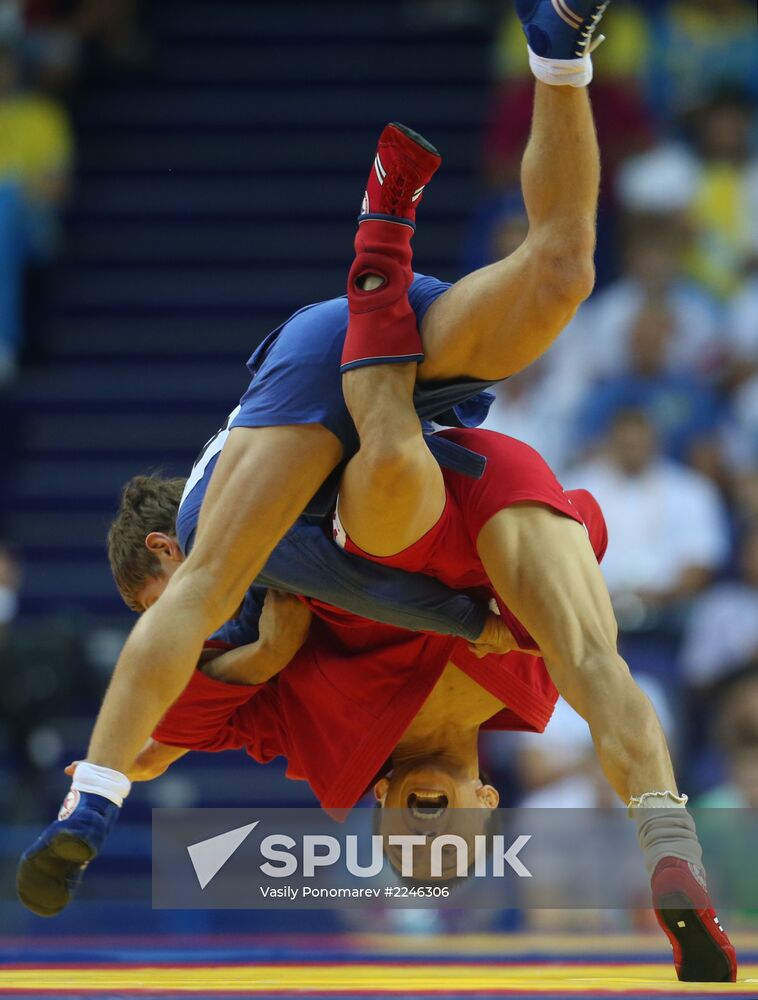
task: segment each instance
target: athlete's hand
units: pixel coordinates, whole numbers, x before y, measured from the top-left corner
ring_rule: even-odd
[[[490,612],[487,618],[481,635],[475,642],[469,644],[469,649],[480,659],[489,654],[501,654],[520,649],[512,633],[500,616]]]
[[[72,789],[65,798],[56,821],[52,823],[22,855],[17,874],[17,890],[20,901],[30,910],[40,916],[55,916],[70,902],[77,890],[87,864],[98,854],[106,837],[118,817],[120,807],[101,795]]]
[[[275,652],[284,664],[288,663],[305,643],[311,623],[312,614],[308,606],[298,598],[292,595],[269,589],[266,594],[259,624],[259,642]]]
[[[190,751],[182,748],[166,745],[150,737],[126,775],[132,783],[139,781],[150,781],[160,776],[176,761]],[[77,760],[68,765],[64,770],[65,774],[73,777],[77,766],[82,762]]]
[[[306,640],[312,616],[309,607],[292,595],[268,590],[259,622],[259,638],[255,642],[226,651],[221,651],[220,655],[202,662],[200,668],[207,676],[224,683],[252,685],[264,684],[287,666]]]

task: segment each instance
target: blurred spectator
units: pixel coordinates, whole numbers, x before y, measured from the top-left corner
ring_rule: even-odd
[[[555,711],[543,734],[518,733],[508,743],[508,753],[515,761],[516,771],[524,796],[518,805],[527,808],[594,808],[619,806],[619,800],[602,772],[587,723],[560,697]],[[640,686],[652,701],[671,746],[675,745],[673,718],[661,685],[653,678],[642,676],[636,678]],[[490,737],[493,754],[502,751],[502,738],[499,751],[494,737]]]
[[[693,117],[696,148],[703,164],[690,211],[696,241],[690,263],[691,274],[717,293],[727,295],[735,291],[742,279],[746,267],[758,254],[758,160],[752,155],[750,140],[758,104],[744,92],[721,90]]]
[[[720,411],[718,398],[712,390],[687,374],[670,370],[668,360],[674,352],[672,345],[676,335],[676,319],[667,306],[654,301],[642,304],[629,327],[628,370],[601,382],[590,391],[578,421],[579,442],[589,443],[605,433],[618,412],[632,408],[643,410],[654,424],[664,450],[669,457],[686,461],[696,442],[714,433]],[[597,337],[602,340],[605,330],[603,324],[597,324]]]
[[[758,524],[758,468],[754,467],[735,475],[731,485],[730,498],[734,523],[738,531],[748,531]]]
[[[18,56],[12,48],[0,45],[0,201],[0,380],[13,374],[22,333],[20,284],[24,266],[30,261],[44,261],[51,256],[55,248],[57,232],[57,212],[67,192],[72,154],[72,141],[67,119],[59,105],[46,97],[24,91],[20,85]]]
[[[729,458],[733,466],[740,469],[758,469],[758,373],[734,392],[730,417],[724,436]]]
[[[758,260],[756,260],[756,268],[730,302],[727,314],[727,333],[734,378],[738,381],[758,373]]]
[[[739,546],[739,578],[718,583],[695,602],[688,617],[681,654],[682,676],[690,685],[700,687],[711,684],[750,660],[758,660],[758,523]]]
[[[701,103],[717,86],[728,84],[746,89],[758,98],[758,61],[756,57],[756,18],[755,3],[750,0],[677,0],[673,3],[656,3],[653,8],[656,12],[653,25],[653,36],[656,42],[651,94],[659,113],[677,115]]]
[[[687,272],[716,295],[724,297],[734,292],[741,282],[747,268],[758,254],[758,162],[751,154],[751,133],[755,124],[756,101],[742,91],[722,89],[712,94],[704,104],[687,118],[693,142],[692,148],[678,141],[667,140],[651,151],[630,159],[620,171],[618,189],[620,201],[630,211],[682,212],[688,219],[692,237],[685,260]]]
[[[140,0],[25,0],[23,5],[24,35],[24,53],[37,81],[47,87],[59,89],[72,83],[80,70],[85,50],[89,50],[104,64],[127,68],[143,63],[150,50],[139,19]]]
[[[667,370],[700,375],[711,373],[720,366],[725,350],[720,341],[722,317],[716,301],[683,273],[681,262],[687,239],[686,225],[681,215],[669,211],[631,214],[624,219],[622,249],[623,274],[619,279],[593,297],[581,310],[571,328],[571,362],[593,379],[618,375],[628,369],[632,352],[632,332],[642,313],[652,304],[666,310],[670,318],[670,333],[666,339],[664,363]]]
[[[569,485],[585,488],[594,494],[603,509],[608,526],[609,546],[602,566],[622,627],[638,627],[700,594],[727,557],[729,539],[725,514],[715,487],[700,474],[659,455],[655,428],[647,415],[639,410],[627,410],[616,413],[603,455],[592,462],[572,471]]]
[[[21,583],[21,568],[10,551],[0,542],[0,639],[17,615],[19,603],[18,593]]]
[[[592,86],[592,99],[599,140],[603,152],[604,188],[606,194],[611,192],[616,168],[625,157],[648,146],[653,139],[650,117],[643,100],[639,82],[644,71],[649,43],[649,32],[645,17],[629,3],[614,5],[613,31],[593,56],[598,70]],[[496,68],[503,81],[492,106],[485,142],[485,164],[491,183],[497,186],[514,186],[518,181],[520,161],[529,135],[534,85],[528,66],[523,30],[515,14],[511,11],[503,18],[496,49]]]
[[[715,745],[723,752],[726,768],[726,780],[698,799],[695,804],[704,807],[739,808],[758,808],[758,670],[748,667],[741,675],[733,679],[721,696],[714,725]]]
[[[574,444],[573,421],[584,383],[549,368],[547,358],[531,365],[526,369],[494,387],[495,399],[485,423],[486,428],[517,438],[537,449],[557,474],[566,468],[571,458]]]

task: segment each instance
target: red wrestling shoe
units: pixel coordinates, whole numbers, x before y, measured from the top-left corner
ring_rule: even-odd
[[[414,313],[407,299],[407,292],[413,280],[411,239],[415,230],[415,214],[426,185],[441,163],[441,157],[435,148],[418,134],[398,123],[390,123],[382,132],[364,196],[355,243],[356,257],[348,278],[349,326],[343,350],[341,368],[342,372],[367,365],[387,363],[421,362],[424,355]],[[369,277],[379,278],[381,284],[368,291],[362,286]]]
[[[656,919],[672,945],[675,967],[679,981],[696,982],[735,982],[737,970],[736,953],[715,912],[706,887],[703,869],[678,858],[664,857],[656,866],[651,882]]]
[[[419,134],[399,123],[390,123],[384,129],[380,137],[372,170],[369,175],[362,205],[360,221],[366,216],[389,217],[392,222],[404,222],[412,227],[415,222],[415,212],[421,200],[425,186],[429,182],[441,163],[441,156],[435,148]]]

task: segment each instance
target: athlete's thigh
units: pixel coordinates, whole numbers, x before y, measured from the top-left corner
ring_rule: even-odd
[[[525,368],[545,351],[572,317],[574,310],[561,296],[553,295],[541,276],[537,257],[527,240],[509,257],[473,272],[458,281],[432,303],[421,324],[426,359],[419,369],[419,381],[431,381],[464,377],[493,381],[505,378]]]
[[[185,567],[208,572],[213,580],[213,591],[224,603],[240,599],[251,582],[260,571],[273,548],[302,512],[313,495],[341,459],[342,449],[336,437],[319,423],[281,426],[233,428],[216,465],[201,509],[195,542]]]
[[[478,534],[477,548],[485,570],[499,596],[537,642],[559,692],[585,717],[588,675],[593,664],[621,664],[616,655],[617,627],[607,588],[585,529],[581,524],[542,505],[528,503],[506,508],[489,520]],[[598,677],[596,691],[598,697],[604,685],[603,679]]]

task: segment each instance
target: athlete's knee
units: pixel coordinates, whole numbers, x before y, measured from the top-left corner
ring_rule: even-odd
[[[425,456],[423,452],[423,440],[420,435],[401,439],[385,434],[374,439],[369,446],[362,445],[360,454],[361,458],[361,472],[365,485],[369,484],[373,490],[393,495],[418,474],[423,474]]]

